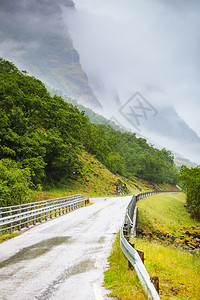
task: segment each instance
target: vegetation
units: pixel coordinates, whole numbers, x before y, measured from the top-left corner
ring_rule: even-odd
[[[43,83],[35,78],[27,75],[25,71],[20,72],[11,62],[0,59],[0,138],[1,142],[0,149],[0,157],[3,174],[0,178],[0,206],[16,204],[25,202],[30,189],[41,189],[41,187],[49,187],[63,181],[68,182],[83,176],[84,170],[83,163],[80,157],[84,151],[93,155],[113,173],[132,179],[136,177],[156,183],[176,184],[177,178],[177,171],[174,165],[172,153],[164,149],[159,150],[148,144],[145,139],[137,138],[134,133],[123,132],[114,129],[107,125],[100,125],[91,123],[86,115],[75,106],[66,102],[59,96],[51,96],[47,91]],[[16,175],[11,180],[12,166]],[[11,185],[15,185],[15,191],[11,190]],[[18,198],[19,192],[21,188],[22,195]]]
[[[186,194],[187,206],[193,218],[194,217],[200,220],[200,167],[189,168],[185,166],[182,166],[179,174],[179,178],[181,182],[182,187]]]
[[[146,234],[141,235],[146,239],[137,238],[135,242],[137,248],[138,248],[145,252],[146,259],[145,262],[146,267],[149,273],[160,277],[161,293],[162,299],[198,299],[200,291],[199,287],[200,279],[200,258],[197,254],[200,246],[197,238],[195,237],[200,234],[200,229],[196,221],[190,218],[190,216],[185,207],[186,201],[184,193],[177,193],[169,194],[167,193],[150,196],[138,202],[139,213],[138,224],[138,231],[143,230]],[[190,250],[185,252],[183,249]],[[190,233],[193,238],[189,237]]]
[[[2,243],[2,242],[17,236],[20,234],[16,232],[14,232],[12,233],[4,234],[0,236],[0,243]]]
[[[145,257],[145,266],[150,276],[158,276],[160,284],[160,299],[199,299],[200,289],[200,256],[195,252],[191,253],[179,247],[175,247],[154,235],[157,232],[174,235],[181,238],[184,235],[183,230],[189,229],[189,227],[193,228],[197,226],[197,222],[191,219],[184,206],[185,202],[185,198],[183,193],[178,193],[174,194],[159,194],[147,197],[138,202],[139,212],[138,228],[151,232],[151,236],[143,238],[138,238],[134,239],[135,248],[144,251]],[[135,271],[128,270],[128,265],[127,260],[120,249],[119,235],[115,242],[109,259],[110,267],[105,273],[104,283],[106,287],[112,289],[111,295],[123,300],[140,299],[145,299],[137,280]]]
[[[9,206],[12,202],[12,205],[16,205],[20,203],[24,203],[26,200],[30,199],[31,193],[30,187],[31,183],[31,176],[30,169],[26,168],[20,168],[16,162],[10,159],[3,159],[1,160],[0,161],[0,205],[3,206]]]
[[[164,300],[173,299],[199,299],[200,291],[200,260],[199,256],[195,255],[191,255],[190,253],[176,248],[168,247],[156,241],[151,241],[151,243],[147,240],[141,239],[137,239],[135,243],[135,247],[144,251],[145,255],[145,266],[150,276],[159,276],[160,294],[160,298]]]
[[[105,271],[104,276],[104,286],[109,289],[113,291],[108,295],[115,297],[118,299],[126,300],[133,299],[138,300],[142,300],[146,299],[145,295],[135,271],[128,269],[128,262],[121,249],[120,244],[120,234],[118,233],[116,238],[110,255],[108,259],[109,263],[109,269]]]
[[[135,247],[145,252],[145,266],[150,276],[159,276],[160,289],[159,294],[161,299],[195,299],[199,299],[200,289],[200,258],[196,255],[191,255],[190,253],[174,248],[162,245],[156,241],[148,242],[150,241],[138,238],[135,241]],[[108,295],[117,297],[117,299],[126,300],[142,300],[147,298],[144,293],[134,270],[128,269],[128,262],[120,247],[119,233],[113,245],[111,253],[108,259],[110,265],[108,271],[107,269],[104,275],[104,284],[107,289],[111,289],[113,291]]]
[[[153,232],[154,231],[159,231],[167,233],[178,236],[183,235],[184,227],[195,227],[197,224],[197,222],[191,219],[185,207],[185,197],[183,193],[162,193],[147,197],[137,203],[139,209],[138,220],[138,228],[149,231]]]
[[[44,199],[48,199],[60,197],[68,195],[83,194],[83,196],[96,197],[102,196],[128,194],[132,195],[141,192],[150,191],[153,189],[170,191],[177,190],[176,187],[166,184],[152,184],[144,180],[140,179],[136,177],[132,180],[130,180],[117,174],[116,175],[109,171],[102,163],[97,160],[95,156],[84,151],[79,157],[83,165],[82,174],[74,178],[69,179],[66,181],[62,180],[53,186],[49,189],[44,191],[34,191],[33,198],[34,201],[39,201]],[[125,187],[127,190],[120,190],[119,187]]]

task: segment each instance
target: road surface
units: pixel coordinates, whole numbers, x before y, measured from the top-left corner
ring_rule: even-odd
[[[101,198],[91,199],[95,205],[84,207],[53,220],[31,228],[23,233],[21,235],[0,244],[0,299],[3,300],[45,300],[49,299],[54,300],[98,300],[107,299],[106,293],[108,292],[102,287],[103,277],[103,273],[107,266],[107,261],[115,235],[118,232],[124,217],[126,208],[131,199],[131,196],[123,197]]]

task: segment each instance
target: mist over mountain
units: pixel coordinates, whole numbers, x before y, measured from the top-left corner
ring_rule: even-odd
[[[150,138],[151,140],[156,141],[161,145],[166,145],[164,146],[172,150],[177,158],[181,156],[188,158],[192,161],[194,161],[199,164],[200,162],[200,138],[194,130],[188,126],[186,122],[177,114],[176,110],[172,107],[164,107],[159,110],[157,116],[151,119],[149,123],[148,121],[142,129],[142,133],[146,136]]]
[[[55,88],[60,89],[70,96],[78,99],[81,103],[99,107],[101,106],[88,82],[87,76],[81,67],[78,52],[74,49],[72,40],[67,27],[62,18],[62,6],[70,9],[74,9],[74,3],[70,0],[61,0],[57,1],[49,0],[44,0],[40,1],[34,0],[26,0],[14,1],[0,0],[0,56],[17,64],[18,67],[27,71],[31,74],[39,78],[45,83]]]
[[[193,161],[200,163],[200,148],[198,106],[200,93],[197,82],[199,75],[195,69],[197,62],[195,53],[199,53],[197,39],[193,27],[198,26],[199,22],[198,14],[199,4],[193,0],[191,6],[187,5],[185,1],[176,1],[180,5],[164,4],[152,0],[141,2],[137,0],[133,1],[127,0],[125,4],[122,0],[106,2],[97,0],[93,1],[88,0],[82,1],[61,0],[57,1],[48,0],[0,0],[0,56],[13,62],[21,69],[38,78],[55,90],[60,90],[65,94],[75,99],[80,103],[101,113],[121,126],[128,130],[135,131],[160,145],[183,155]],[[127,106],[128,100],[138,91],[147,99],[146,108],[146,117],[136,103]],[[185,21],[187,26],[182,29]]]

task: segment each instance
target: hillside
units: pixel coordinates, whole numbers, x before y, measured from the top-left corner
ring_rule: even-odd
[[[75,100],[71,98],[66,96],[62,91],[57,89],[53,89],[49,86],[46,87],[52,96],[57,95],[55,94],[62,96],[68,103],[72,103],[73,105],[77,106],[79,110],[84,112],[92,123],[112,126],[113,129],[118,130],[123,132],[127,131],[126,129],[121,127],[112,120],[107,118],[91,109],[82,105]],[[198,143],[198,137],[193,131],[191,137],[189,133],[190,128],[179,118],[177,114],[172,108],[170,109],[168,108],[166,112],[169,112],[165,115],[164,110],[159,118],[159,121],[166,119],[168,120],[164,122],[167,128],[171,127],[171,130],[165,131],[169,137],[172,130],[173,124],[170,124],[170,119],[173,119],[172,115],[175,115],[174,119],[180,125],[174,125],[179,133],[179,138],[183,139],[185,138],[183,132],[180,131],[182,127],[185,128],[185,132],[187,132],[187,138],[194,138],[194,142]],[[169,150],[173,153],[174,157],[174,161],[179,170],[182,165],[185,165],[189,167],[193,167],[197,166],[197,164],[182,156],[178,153],[167,148]],[[136,136],[143,138],[147,140],[149,144],[153,144],[156,148],[160,149],[162,148],[160,144],[156,143],[152,140],[141,134],[137,133],[136,132]],[[156,127],[159,127],[159,123],[157,120],[157,125],[154,124],[154,129],[151,130],[155,132]],[[194,145],[193,140],[190,140],[190,144]],[[151,129],[151,124],[149,124],[149,125]],[[173,135],[177,135],[174,133],[173,131]]]
[[[39,200],[52,198],[59,197],[67,195],[82,194],[83,196],[96,197],[120,195],[135,194],[156,189],[158,190],[175,191],[180,189],[172,185],[164,184],[153,184],[144,180],[139,179],[135,177],[133,180],[111,173],[107,168],[92,155],[84,151],[80,158],[83,164],[83,168],[82,175],[75,179],[65,180],[60,181],[58,185],[50,187],[44,191],[35,192],[33,196],[35,200]]]
[[[50,86],[60,89],[68,95],[77,98],[82,103],[87,103],[91,106],[101,107],[101,106],[89,84],[87,76],[81,66],[78,52],[74,49],[71,37],[67,27],[62,18],[62,6],[71,9],[75,9],[74,4],[72,0],[46,1],[12,1],[12,6],[8,0],[1,0],[0,5],[1,9],[0,14],[0,43],[1,47],[0,54],[3,58],[11,60],[22,69],[24,69]]]
[[[200,228],[197,222],[191,219],[189,214],[185,208],[186,200],[183,193],[167,193],[163,194],[158,194],[147,197],[138,202],[138,229],[139,237],[130,240],[135,245],[135,249],[143,250],[145,259],[144,264],[150,276],[159,276],[159,293],[160,299],[199,299],[200,287],[200,246],[199,242]],[[120,247],[120,239],[118,234],[109,258],[110,268],[105,272],[104,285],[109,289],[113,291],[109,295],[122,299],[146,299],[140,283],[138,279],[135,271],[128,268],[127,260],[123,254]]]
[[[64,181],[78,180],[84,177],[85,171],[85,162],[80,157],[86,152],[95,156],[111,173],[133,180],[137,178],[151,182],[155,189],[157,184],[177,184],[177,171],[173,161],[173,154],[165,149],[159,150],[148,144],[144,138],[137,138],[135,134],[116,130],[109,126],[91,123],[86,115],[75,106],[66,102],[60,97],[56,95],[51,97],[42,82],[35,78],[27,75],[25,71],[21,72],[10,62],[0,59],[0,94],[1,98],[0,107],[0,137],[1,141],[0,154],[1,205],[7,205],[25,202],[30,189],[40,189],[55,186]]]
[[[73,12],[76,16],[77,8],[72,0],[46,1],[47,0],[35,1],[13,1],[11,6],[9,1],[5,0],[0,0],[0,56],[13,62],[22,70],[26,70],[29,74],[38,78],[53,89],[60,90],[65,94],[75,99],[79,104],[83,104],[87,107],[91,107],[97,111],[106,115],[109,120],[113,118],[125,127],[135,131],[135,128],[130,122],[135,123],[134,117],[127,122],[127,119],[119,112],[121,105],[126,103],[127,99],[124,95],[119,96],[121,87],[118,85],[114,89],[107,83],[101,84],[106,79],[96,76],[94,69],[94,74],[90,74],[90,60],[90,56],[84,66],[87,70],[88,74],[84,70],[81,63],[82,55],[81,49],[75,49],[73,38],[76,40],[78,36],[72,36],[70,23],[73,18],[68,16]],[[186,122],[181,117],[173,106],[169,104],[161,107],[155,107],[158,112],[155,118],[149,115],[147,120],[143,117],[140,118],[141,131],[143,135],[161,146],[176,152],[193,161],[199,162],[200,139],[196,132],[190,128]],[[92,44],[88,43],[87,52],[90,53]],[[147,88],[146,95],[152,95]],[[83,45],[88,42],[82,41]],[[135,92],[133,87],[132,93]],[[134,82],[130,83],[134,86]]]

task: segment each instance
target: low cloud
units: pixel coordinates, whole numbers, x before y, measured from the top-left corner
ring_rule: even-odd
[[[200,21],[199,17],[200,7],[199,1],[170,1],[146,0],[142,1],[136,0],[117,1],[95,0],[75,0],[76,10],[65,10],[63,14],[72,36],[75,48],[79,51],[82,65],[94,87],[99,82],[99,87],[96,91],[107,112],[115,107],[115,101],[111,102],[111,91],[116,91],[122,104],[136,91],[141,92],[159,111],[160,107],[172,105],[186,122],[200,135],[200,120],[198,114],[200,109],[199,64],[199,52],[200,38],[199,33]]]

